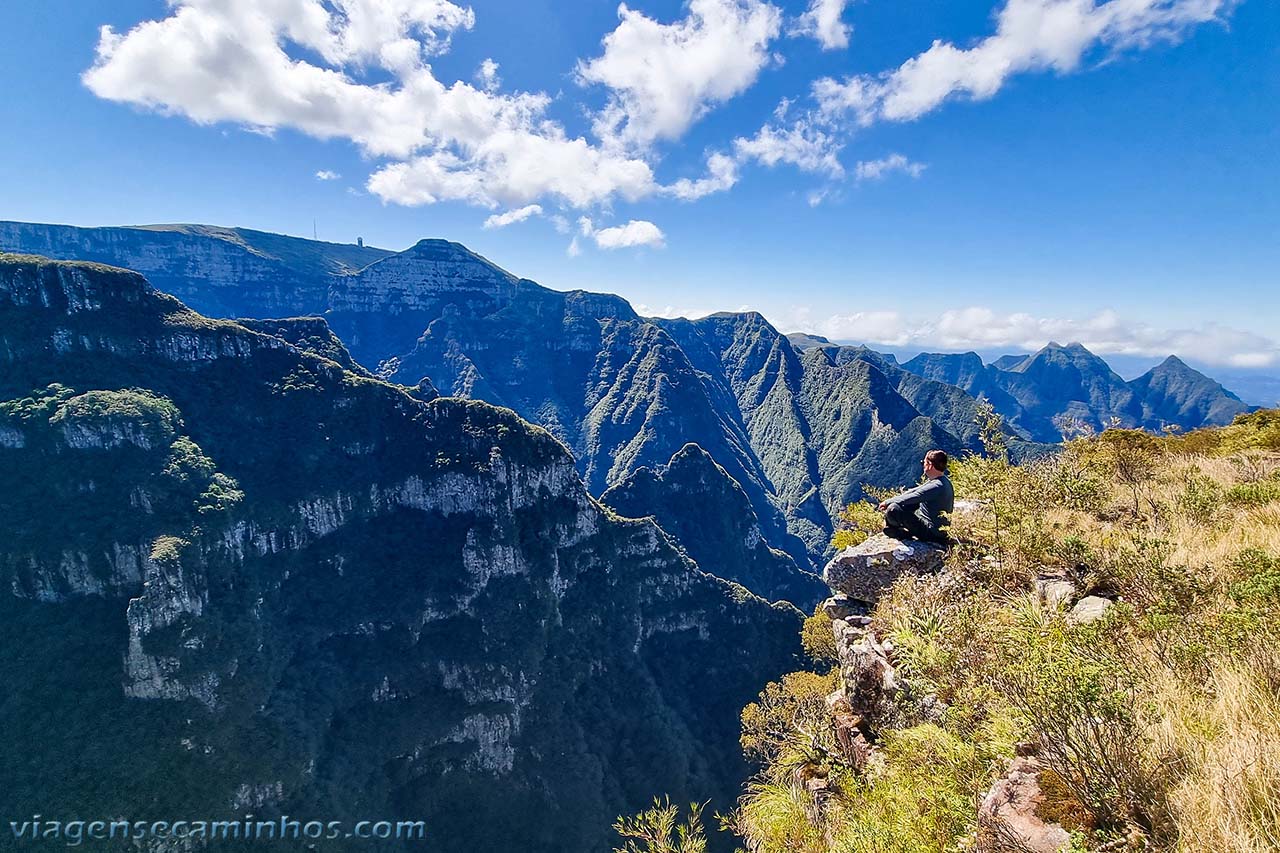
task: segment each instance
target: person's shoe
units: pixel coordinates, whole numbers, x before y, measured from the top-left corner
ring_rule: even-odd
[[[899,540],[908,540],[913,538],[906,529],[893,526],[885,526],[882,532],[887,537]]]

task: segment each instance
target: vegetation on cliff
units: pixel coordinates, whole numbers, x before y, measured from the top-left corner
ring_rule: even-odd
[[[563,444],[510,411],[477,401],[421,398],[380,379],[343,369],[322,325],[295,321],[271,334],[203,317],[123,269],[0,254],[0,616],[2,804],[11,815],[276,815],[427,820],[432,850],[603,850],[614,814],[647,803],[655,781],[674,795],[730,801],[747,770],[736,744],[735,712],[767,681],[794,666],[801,614],[699,570],[651,522],[621,519],[590,498]]]
[[[982,502],[952,521],[960,543],[939,575],[902,578],[863,620],[892,659],[892,710],[878,720],[869,742],[856,740],[827,696],[842,683],[828,615],[821,608],[805,625],[804,639],[815,665],[772,684],[742,714],[744,750],[760,767],[726,824],[753,853],[1036,850],[999,820],[993,787],[1033,756],[1039,793],[1034,819],[1060,833],[1060,847],[1085,850],[1267,851],[1280,845],[1280,411],[1241,415],[1228,427],[1164,436],[1117,428],[1071,441],[1058,454],[1019,466],[1010,465],[987,421],[990,454],[959,461],[952,474],[960,496]],[[843,538],[852,543],[868,513],[854,507]]]

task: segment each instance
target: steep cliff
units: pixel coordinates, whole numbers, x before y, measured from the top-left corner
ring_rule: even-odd
[[[323,313],[341,344],[300,324],[255,327],[354,368],[355,362],[409,387],[428,379],[416,396],[428,400],[438,392],[503,405],[548,430],[570,448],[591,493],[599,495],[640,468],[661,467],[688,442],[696,442],[743,488],[767,542],[812,568],[824,561],[834,514],[866,484],[893,487],[914,482],[921,454],[934,446],[953,451],[978,450],[977,401],[984,397],[1004,416],[1014,458],[1025,458],[1060,440],[1064,415],[1100,429],[1113,422],[1158,429],[1169,423],[1187,428],[1226,420],[1244,405],[1206,377],[1170,363],[1129,384],[1082,345],[1050,345],[1038,353],[986,366],[976,354],[923,354],[905,364],[864,347],[837,346],[815,336],[783,336],[755,312],[719,314],[693,321],[643,319],[619,296],[581,291],[559,292],[517,277],[455,242],[425,239],[399,254],[202,226],[172,226],[172,230],[80,229],[0,224],[0,242],[55,246],[63,255],[90,250],[93,256],[162,271],[168,288],[232,314]]]
[[[620,520],[589,497],[566,449],[547,432],[488,404],[452,399],[425,402],[274,336],[194,313],[132,272],[0,255],[0,449],[6,487],[0,495],[0,674],[6,685],[0,766],[14,813],[165,814],[239,817],[242,813],[425,819],[433,850],[605,850],[613,816],[642,806],[655,791],[728,804],[743,776],[735,721],[740,706],[792,664],[801,614],[697,570],[652,522]]]
[[[186,304],[210,316],[279,317],[320,313],[328,309],[330,283],[392,253],[386,250],[355,245],[327,243],[244,229],[199,225],[173,225],[92,228],[0,221],[0,251],[25,252],[58,259],[94,261],[130,269],[146,275],[154,286],[183,300]]]
[[[915,482],[922,454],[935,447],[957,453],[962,442],[908,403],[877,364],[865,359],[844,359],[838,347],[813,347],[802,352],[756,312],[715,314],[698,320],[658,320],[681,345],[724,409],[737,413],[786,513],[789,529],[805,542],[814,563],[821,563],[831,535],[832,517],[847,503],[862,497],[864,484],[896,486]]]
[[[817,575],[801,570],[791,556],[768,545],[745,491],[708,453],[692,442],[676,453],[667,464],[653,469],[641,467],[602,495],[601,501],[626,517],[653,516],[660,526],[672,535],[703,570],[738,583],[772,600],[785,599],[809,613],[827,590]]]

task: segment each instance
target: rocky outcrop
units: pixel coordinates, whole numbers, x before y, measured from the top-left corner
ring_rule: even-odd
[[[979,806],[978,849],[999,853],[1060,853],[1068,848],[1071,842],[1069,833],[1059,824],[1045,821],[1037,812],[1044,800],[1044,795],[1040,788],[1039,777],[1044,768],[1033,756],[1017,757],[1004,775],[997,779]]]
[[[335,362],[347,371],[368,377],[373,375],[354,360],[345,346],[322,317],[297,317],[282,319],[260,319],[238,318],[237,322],[243,327],[279,338],[303,351]]]
[[[942,568],[946,553],[943,548],[915,540],[898,540],[878,533],[860,544],[846,548],[829,561],[823,571],[823,578],[833,590],[856,600],[869,603],[877,601],[881,594],[899,578],[905,575],[918,575],[936,572]]]
[[[1033,592],[1040,603],[1051,609],[1066,614],[1067,621],[1073,624],[1086,624],[1096,621],[1105,615],[1114,602],[1108,598],[1097,594],[1083,595],[1078,572],[1085,567],[1079,567],[1077,574],[1071,575],[1055,571],[1039,574],[1033,581]]]

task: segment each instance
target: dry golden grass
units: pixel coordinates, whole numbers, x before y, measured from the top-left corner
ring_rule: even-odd
[[[1166,440],[1131,434],[1074,442],[1057,458],[1015,469],[996,460],[962,460],[953,476],[960,496],[982,500],[980,510],[953,518],[951,571],[932,577],[900,580],[880,601],[873,615],[875,632],[895,641],[895,664],[909,696],[936,698],[948,706],[942,725],[914,717],[908,702],[902,727],[879,733],[882,773],[832,768],[832,798],[815,814],[815,801],[788,778],[761,773],[734,814],[748,850],[765,852],[973,850],[977,804],[992,779],[1006,768],[1018,741],[1034,741],[1061,783],[1052,804],[1059,814],[1075,816],[1072,851],[1127,848],[1170,853],[1280,852],[1280,453],[1275,450],[1280,421],[1267,415],[1212,434]],[[1088,592],[1118,600],[1107,617],[1092,626],[1074,626],[1061,610],[1043,605],[1032,591],[1032,578],[1042,572],[1066,574]],[[896,756],[892,745],[914,738],[929,747]]]
[[[1234,662],[1226,662],[1214,667],[1209,683],[1197,690],[1170,676],[1151,687],[1162,718],[1154,733],[1154,747],[1172,758],[1177,777],[1168,796],[1178,828],[1177,850],[1187,853],[1220,853],[1224,851],[1255,853],[1280,850],[1280,697],[1259,673]]]

